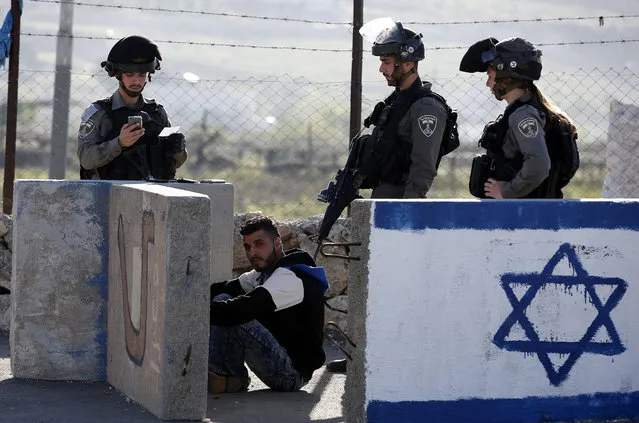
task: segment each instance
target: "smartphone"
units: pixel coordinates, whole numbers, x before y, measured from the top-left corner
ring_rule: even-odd
[[[128,119],[128,124],[137,124],[138,126],[138,127],[142,128],[143,124],[143,121],[142,116],[129,116]]]

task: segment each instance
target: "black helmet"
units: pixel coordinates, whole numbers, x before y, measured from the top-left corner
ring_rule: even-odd
[[[489,38],[477,42],[470,47],[462,59],[460,66],[460,71],[469,72],[485,72],[489,66],[495,69],[498,77],[507,77],[531,81],[537,80],[541,77],[542,64],[541,60],[542,52],[534,47],[535,46],[523,38],[512,38],[499,42],[494,38]]]
[[[409,29],[404,29],[401,23],[395,21],[394,25],[383,30],[376,37],[372,47],[372,54],[375,56],[396,56],[400,62],[416,62],[425,59],[425,49],[422,40],[422,34],[417,34]]]
[[[118,72],[143,72],[151,74],[160,69],[161,56],[157,46],[149,39],[143,36],[137,35],[133,35],[121,39],[114,45],[109,53],[107,60],[100,64],[107,72],[109,76],[113,76]]]

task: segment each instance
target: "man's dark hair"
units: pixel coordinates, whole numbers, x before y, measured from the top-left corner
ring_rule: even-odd
[[[278,230],[272,219],[268,217],[264,216],[258,216],[248,220],[244,224],[240,229],[240,234],[243,236],[251,234],[260,230],[263,230],[273,237],[273,239],[281,237]]]

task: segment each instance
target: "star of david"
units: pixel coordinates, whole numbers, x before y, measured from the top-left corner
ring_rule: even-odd
[[[584,353],[597,354],[610,356],[622,354],[625,350],[609,313],[615,308],[627,290],[627,284],[623,279],[591,276],[584,269],[572,245],[566,243],[561,246],[546,265],[541,273],[516,274],[510,273],[501,275],[501,284],[513,309],[493,337],[493,343],[502,349],[536,355],[544,368],[551,384],[557,386],[565,381],[576,362]],[[568,287],[583,286],[597,312],[596,316],[581,339],[576,342],[542,341],[525,312],[539,290],[543,287],[552,284]],[[574,271],[574,276],[553,275],[554,269],[565,256]],[[508,335],[516,323],[521,325],[528,340],[507,340]],[[612,292],[604,304],[594,288],[599,285],[611,286]],[[567,354],[567,360],[556,369],[549,358],[550,353]],[[610,342],[596,342],[592,339],[600,328],[605,328],[609,336]],[[513,286],[530,286],[519,300],[513,290]]]

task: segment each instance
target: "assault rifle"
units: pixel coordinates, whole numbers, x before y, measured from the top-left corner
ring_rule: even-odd
[[[356,145],[352,145],[344,168],[338,170],[334,181],[330,181],[326,189],[322,190],[316,198],[320,201],[328,204],[319,229],[317,240],[318,246],[313,256],[314,260],[321,249],[323,241],[327,238],[332,227],[343,211],[355,198],[362,198],[356,193],[361,183],[361,178],[357,171],[357,163],[359,150]]]

